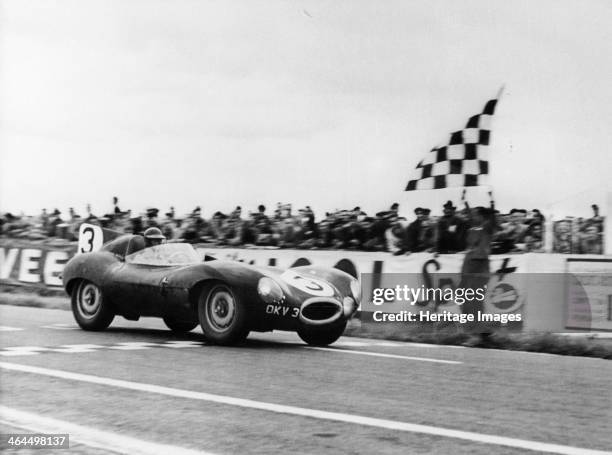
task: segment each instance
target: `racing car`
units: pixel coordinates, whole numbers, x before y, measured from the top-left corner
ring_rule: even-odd
[[[98,331],[106,329],[117,314],[129,320],[137,320],[141,317],[161,317],[168,328],[175,332],[188,332],[200,325],[206,340],[212,343],[224,345],[235,344],[245,339],[251,331],[263,332],[276,330],[295,331],[304,342],[313,345],[327,345],[337,341],[359,306],[361,290],[359,282],[350,275],[338,269],[312,266],[300,266],[284,270],[273,267],[259,267],[235,261],[218,260],[210,256],[202,256],[190,243],[165,243],[146,247],[143,236],[131,234],[121,234],[86,223],[80,226],[78,252],[66,265],[62,275],[64,288],[71,298],[71,308],[76,321],[83,330]]]

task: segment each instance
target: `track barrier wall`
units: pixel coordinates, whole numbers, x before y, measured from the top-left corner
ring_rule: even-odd
[[[513,325],[520,330],[537,331],[612,331],[612,256],[565,255],[538,253],[490,256],[491,275],[483,311],[495,314],[522,314],[522,323]],[[389,283],[399,274],[413,287],[425,286],[455,287],[459,285],[463,254],[435,256],[431,253],[416,253],[405,256],[394,256],[385,252],[367,252],[336,250],[298,250],[231,248],[214,248],[204,245],[194,245],[202,255],[209,255],[221,260],[232,260],[260,266],[274,266],[282,268],[309,264],[338,268],[354,276],[367,279],[361,281],[365,292],[361,309],[361,321],[370,321],[376,308],[371,305],[371,287],[390,287]],[[61,290],[62,268],[76,252],[76,244],[25,241],[0,238],[0,284]],[[455,305],[440,305],[436,302],[419,302],[419,309],[430,311],[458,311]],[[405,304],[395,308],[408,310],[416,308]]]

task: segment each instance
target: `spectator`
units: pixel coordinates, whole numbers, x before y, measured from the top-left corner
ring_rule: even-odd
[[[554,239],[553,250],[558,253],[568,254],[572,252],[572,221],[569,219],[563,219],[565,220],[556,221],[554,224]]]
[[[406,252],[435,251],[442,253],[454,253],[464,249],[470,215],[469,206],[460,211],[449,201],[443,204],[443,217],[431,219],[429,209],[417,208],[415,212],[417,219],[407,227],[398,216],[399,205],[395,203],[387,210],[370,217],[358,206],[352,209],[328,212],[317,224],[313,210],[307,205],[293,216],[291,204],[278,203],[273,218],[267,217],[265,205],[259,205],[256,213],[249,213],[248,219],[243,219],[241,206],[236,207],[229,216],[217,211],[208,222],[201,215],[201,208],[197,207],[183,219],[178,218],[172,206],[162,221],[158,219],[158,208],[149,208],[142,216],[132,217],[130,210],[123,212],[118,207],[118,198],[114,196],[112,212],[98,219],[92,212],[91,206],[87,203],[87,215],[83,220],[71,206],[67,223],[63,222],[58,208],[49,215],[44,208],[38,217],[16,216],[8,213],[0,218],[0,233],[5,236],[41,239],[49,237],[76,238],[79,226],[83,221],[121,232],[141,233],[150,226],[158,226],[168,238],[178,238],[191,242],[209,242],[221,245],[238,246],[248,244],[294,248],[339,248],[372,251],[391,251],[398,255]],[[530,210],[514,209],[508,214],[492,211],[497,224],[503,228],[494,234],[491,248],[494,253],[522,252],[543,252],[544,217],[538,209]],[[592,205],[593,216],[585,219],[570,218],[554,223],[553,251],[565,253],[601,254],[603,250],[603,219],[597,205]]]
[[[405,228],[403,223],[406,219],[397,217],[391,221],[390,227],[386,230],[385,234],[386,242],[386,246],[385,250],[394,254],[398,253],[402,251],[404,241],[405,233]]]
[[[115,196],[113,196],[113,209],[112,213],[116,215],[122,213],[118,205],[118,198]]]
[[[191,243],[195,243],[201,241],[202,237],[206,235],[205,230],[205,222],[201,215],[201,206],[196,206],[181,225],[182,230],[179,237]],[[172,209],[171,212],[172,218],[174,221],[174,215]],[[216,239],[216,235],[213,232],[212,237]]]
[[[250,229],[251,229],[255,244],[261,246],[271,246],[276,244],[276,240],[272,228],[272,223],[269,217],[265,214],[266,208],[263,204],[260,204],[256,213],[251,215],[252,220]]]
[[[385,250],[387,245],[386,233],[396,221],[398,217],[399,204],[395,202],[391,205],[390,210],[376,213],[375,218],[371,221],[370,234],[371,241],[367,243],[366,248],[372,250],[376,250],[378,249]]]
[[[43,208],[40,217],[40,222],[44,231],[48,231],[49,215],[47,214],[47,210],[44,208]]]
[[[53,212],[49,218],[47,225],[47,236],[52,237],[59,235],[58,229],[58,225],[63,223],[61,216],[61,212],[56,207]]]
[[[456,208],[450,200],[444,204],[443,209],[444,215],[437,221],[437,251],[440,253],[455,253],[465,249],[465,242],[468,226],[464,220],[456,215]]]
[[[90,204],[87,204],[86,207],[87,216],[85,219],[86,222],[91,223],[97,224],[98,223],[94,223],[97,219],[97,217],[92,213],[92,209]]]
[[[292,214],[292,208],[290,204],[287,204],[282,207],[280,214],[280,219],[277,223],[278,246],[284,248],[292,248],[296,246],[298,235],[301,230],[299,222]]]
[[[434,223],[429,219],[430,209],[426,208],[417,207],[414,212],[418,218],[406,228],[403,247],[401,251],[394,254],[401,254],[407,252],[414,252],[431,251],[436,247]]]
[[[178,225],[175,219],[174,207],[171,207],[169,212],[165,212],[165,217],[161,223],[161,229],[162,233],[167,239],[171,239],[175,237],[175,234],[178,229]]]
[[[588,225],[592,225],[595,226],[600,233],[603,232],[604,217],[600,216],[599,213],[599,209],[598,205],[594,204],[591,207],[593,211],[593,217],[592,217],[587,221]]]
[[[532,223],[528,228],[525,235],[524,239],[525,247],[525,251],[532,252],[543,252],[543,231],[541,223]]]
[[[596,224],[590,224],[585,228],[584,232],[580,234],[579,249],[579,253],[584,254],[603,254],[603,243],[600,237],[600,233]]]
[[[154,227],[159,228],[160,224],[159,225],[158,217],[159,209],[155,208],[148,208],[146,211],[146,219],[144,225],[145,229],[152,227]]]
[[[306,208],[300,210],[299,227],[296,240],[298,243],[297,247],[303,249],[308,249],[316,247],[318,236],[318,229],[315,220],[314,214],[309,206],[304,207]]]
[[[524,250],[524,240],[528,227],[526,223],[526,219],[527,211],[523,209],[512,209],[510,212],[509,221],[502,224],[501,231],[496,234],[495,239],[499,242],[500,246],[499,252],[504,253],[512,251],[519,251]]]
[[[477,207],[471,210],[471,218],[466,240],[467,251],[462,266],[460,288],[473,290],[474,292],[485,287],[490,280],[490,272],[489,257],[491,253],[491,241],[496,228],[496,224],[494,212],[494,203],[492,199],[491,208]],[[465,325],[471,337],[464,345],[474,346],[485,341],[489,333],[487,327],[481,323],[472,322]],[[463,314],[471,314],[475,316],[475,322],[477,313],[483,311],[483,302],[477,299],[466,301],[461,307]]]

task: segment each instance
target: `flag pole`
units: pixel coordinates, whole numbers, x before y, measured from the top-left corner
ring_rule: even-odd
[[[493,200],[494,202],[493,191],[494,189],[491,181],[486,186],[488,187],[487,194],[488,192],[489,199],[489,203],[490,205]],[[502,83],[502,84],[497,93],[496,97],[497,103],[496,103],[498,106],[501,99],[505,89],[505,83]],[[497,105],[496,108],[497,110]]]
[[[500,100],[505,89],[505,82],[504,85],[503,83],[498,91],[496,98],[498,101]]]

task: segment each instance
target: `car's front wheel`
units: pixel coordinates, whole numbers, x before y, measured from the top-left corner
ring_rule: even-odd
[[[207,340],[214,343],[224,345],[234,344],[243,340],[247,337],[249,332],[246,323],[246,309],[244,305],[230,287],[223,283],[216,283],[202,292],[198,301],[198,315],[201,327]]]
[[[309,345],[318,346],[326,346],[333,343],[338,340],[346,328],[347,322],[343,321],[342,323],[336,324],[330,327],[314,327],[304,326],[298,329],[297,332],[300,338]]]
[[[185,333],[189,332],[198,326],[198,322],[188,322],[178,321],[170,317],[166,316],[163,320],[167,327],[174,332],[179,333]]]
[[[86,280],[81,280],[74,288],[71,295],[71,305],[73,314],[76,321],[82,329],[92,331],[98,331],[106,329],[111,323],[115,316],[110,304],[104,297],[99,287],[95,284]]]

